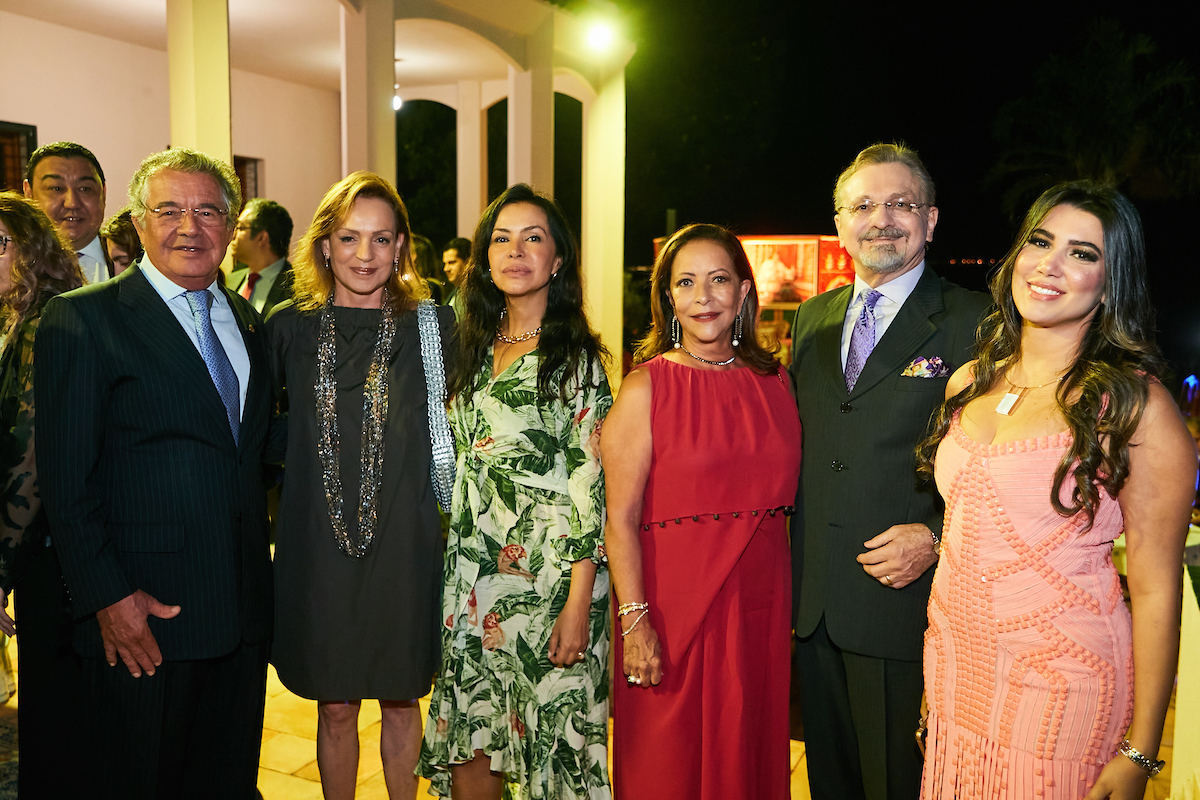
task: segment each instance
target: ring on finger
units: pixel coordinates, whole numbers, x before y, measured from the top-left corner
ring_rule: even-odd
[[[585,658],[585,652],[580,650],[577,654],[578,657],[582,659]]]
[[[892,578],[889,573],[888,575],[885,575],[883,579],[886,584],[890,587],[894,585]]]
[[[631,675],[627,675],[627,683],[631,685],[635,684],[639,682],[635,676]]]

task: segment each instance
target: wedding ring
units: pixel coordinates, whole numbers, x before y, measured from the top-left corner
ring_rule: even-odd
[[[581,651],[577,654],[579,658],[585,658],[585,652]]]
[[[889,587],[893,585],[893,581],[890,575],[889,573],[889,575],[885,575],[883,580]]]
[[[636,683],[639,681],[632,675],[627,675],[627,683],[631,685]]]

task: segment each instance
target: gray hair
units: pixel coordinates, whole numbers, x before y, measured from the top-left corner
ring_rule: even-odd
[[[235,227],[242,204],[242,198],[239,179],[231,166],[225,162],[189,148],[173,148],[152,154],[143,160],[130,182],[129,188],[130,208],[132,215],[144,224],[148,206],[148,182],[157,173],[168,170],[185,173],[209,175],[217,182],[226,204],[227,218],[227,227],[231,230]]]
[[[845,185],[856,172],[865,167],[878,164],[891,163],[899,163],[907,167],[917,179],[923,196],[919,200],[932,206],[936,204],[935,188],[932,178],[915,150],[908,147],[902,142],[896,143],[876,143],[862,150],[851,164],[839,176],[835,184],[833,195],[835,211],[842,203],[842,194]]]

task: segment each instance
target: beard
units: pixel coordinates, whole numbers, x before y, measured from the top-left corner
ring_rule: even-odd
[[[893,242],[874,244],[876,238],[902,238],[907,239],[908,235],[905,231],[897,228],[889,228],[882,230],[871,230],[866,232],[860,240],[859,262],[865,267],[878,274],[889,274],[897,271],[903,267],[905,262],[905,253],[899,250]]]

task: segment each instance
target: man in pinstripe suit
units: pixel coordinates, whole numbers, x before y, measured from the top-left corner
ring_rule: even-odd
[[[237,179],[228,165],[195,151],[177,149],[149,156],[129,186],[135,222],[145,247],[144,259],[115,279],[52,299],[44,312],[36,344],[37,452],[43,495],[77,620],[75,646],[83,658],[83,707],[91,743],[83,757],[91,797],[254,797],[273,610],[265,499],[261,477],[272,397],[261,320],[246,301],[221,287],[218,273],[241,203]]]

